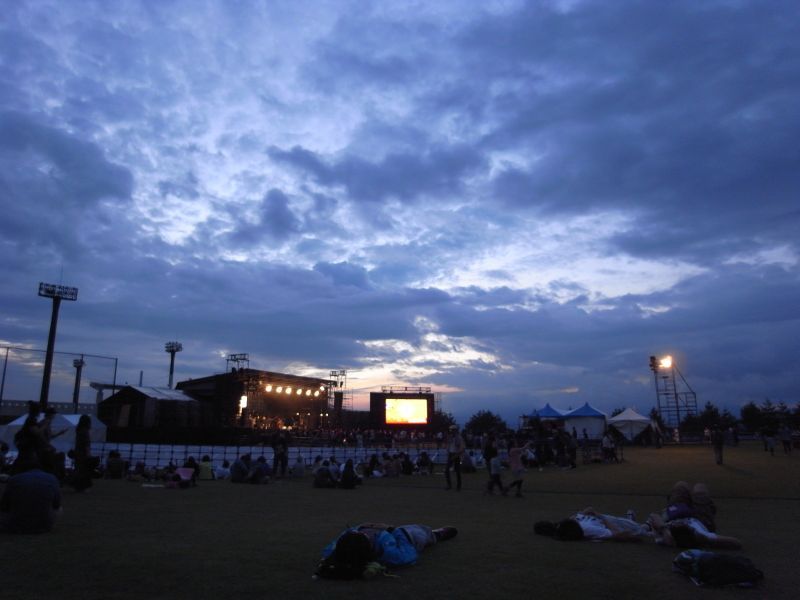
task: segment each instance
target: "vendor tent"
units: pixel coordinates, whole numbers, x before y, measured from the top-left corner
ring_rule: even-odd
[[[602,437],[606,428],[606,415],[600,411],[591,406],[587,402],[582,406],[564,415],[564,426],[567,431],[574,427],[580,437],[585,429],[589,438],[598,439]]]
[[[650,419],[638,413],[633,408],[626,408],[624,411],[608,419],[608,424],[614,426],[627,440],[632,440],[649,426],[651,425]]]
[[[75,440],[75,431],[81,415],[77,414],[63,414],[59,413],[53,417],[50,428],[53,435],[63,431],[65,432],[52,439],[51,443],[57,450],[65,453],[74,448]],[[0,428],[0,440],[8,444],[11,449],[15,448],[14,437],[22,427],[28,415],[22,415],[6,425]],[[102,442],[106,440],[106,426],[93,415],[89,415],[92,422],[90,433],[91,442]]]
[[[548,420],[559,419],[559,420],[564,418],[564,412],[561,411],[552,407],[548,403],[541,409],[533,411],[531,418],[538,418],[541,420]]]

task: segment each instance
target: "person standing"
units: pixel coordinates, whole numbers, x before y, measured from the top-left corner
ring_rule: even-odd
[[[524,465],[522,461],[523,453],[527,451],[530,447],[530,442],[524,443],[520,440],[515,439],[512,446],[509,450],[509,466],[512,473],[513,480],[509,485],[507,489],[509,490],[516,487],[516,497],[522,498],[522,488],[525,471]]]
[[[713,448],[715,460],[717,465],[723,465],[723,450],[725,439],[723,431],[717,426],[715,426],[710,436]]]
[[[91,455],[91,441],[90,437],[91,423],[91,419],[89,415],[81,415],[76,428],[75,437],[75,446],[73,451],[73,455],[75,466],[75,471],[72,480],[72,485],[76,491],[81,492],[92,486],[92,476],[94,469],[94,464]]]
[[[445,470],[446,484],[447,491],[452,488],[450,473],[451,467],[456,475],[456,490],[460,491],[462,486],[461,471],[461,460],[465,447],[465,443],[463,438],[459,432],[457,425],[451,425],[447,439],[447,461]]]

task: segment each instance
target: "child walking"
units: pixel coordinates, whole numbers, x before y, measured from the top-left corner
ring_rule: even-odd
[[[515,439],[509,451],[509,464],[512,474],[513,479],[508,488],[509,491],[516,487],[515,497],[522,498],[522,493],[521,491],[523,482],[525,470],[522,460],[522,456],[530,447],[530,441],[523,445],[519,439]]]

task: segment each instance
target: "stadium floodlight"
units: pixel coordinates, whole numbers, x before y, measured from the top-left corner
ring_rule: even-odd
[[[78,415],[79,396],[82,370],[85,365],[85,362],[82,354],[81,358],[73,360],[73,366],[76,370],[75,383],[73,393],[73,413]]]
[[[265,387],[265,391],[267,392],[271,392],[273,388],[274,387],[270,384],[267,384]]]
[[[174,363],[175,359],[175,354],[183,350],[183,347],[181,343],[176,341],[172,341],[165,344],[165,351],[170,354],[170,363],[169,378],[168,387],[171,389],[173,385]]]
[[[668,355],[660,359],[659,364],[659,368],[665,369],[669,369],[672,368],[673,361],[672,356]]]
[[[302,395],[303,391],[301,388],[297,388],[296,393],[298,395]]]
[[[55,339],[57,327],[58,316],[61,300],[76,301],[79,288],[41,282],[39,284],[38,296],[52,299],[52,307],[51,320],[44,366],[40,398],[40,407],[43,412],[47,407],[50,380],[54,350]]]

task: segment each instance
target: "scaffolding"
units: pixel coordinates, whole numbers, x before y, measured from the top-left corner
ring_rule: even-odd
[[[666,427],[679,428],[682,421],[688,416],[698,416],[697,399],[696,394],[678,368],[671,356],[657,360],[655,356],[650,356],[650,368],[654,372],[654,376],[657,399],[657,410]]]
[[[328,397],[328,405],[329,411],[333,416],[331,420],[332,424],[340,427],[347,425],[345,416],[353,410],[353,393],[347,384],[347,371],[343,369],[338,370],[331,370],[329,374]]]

